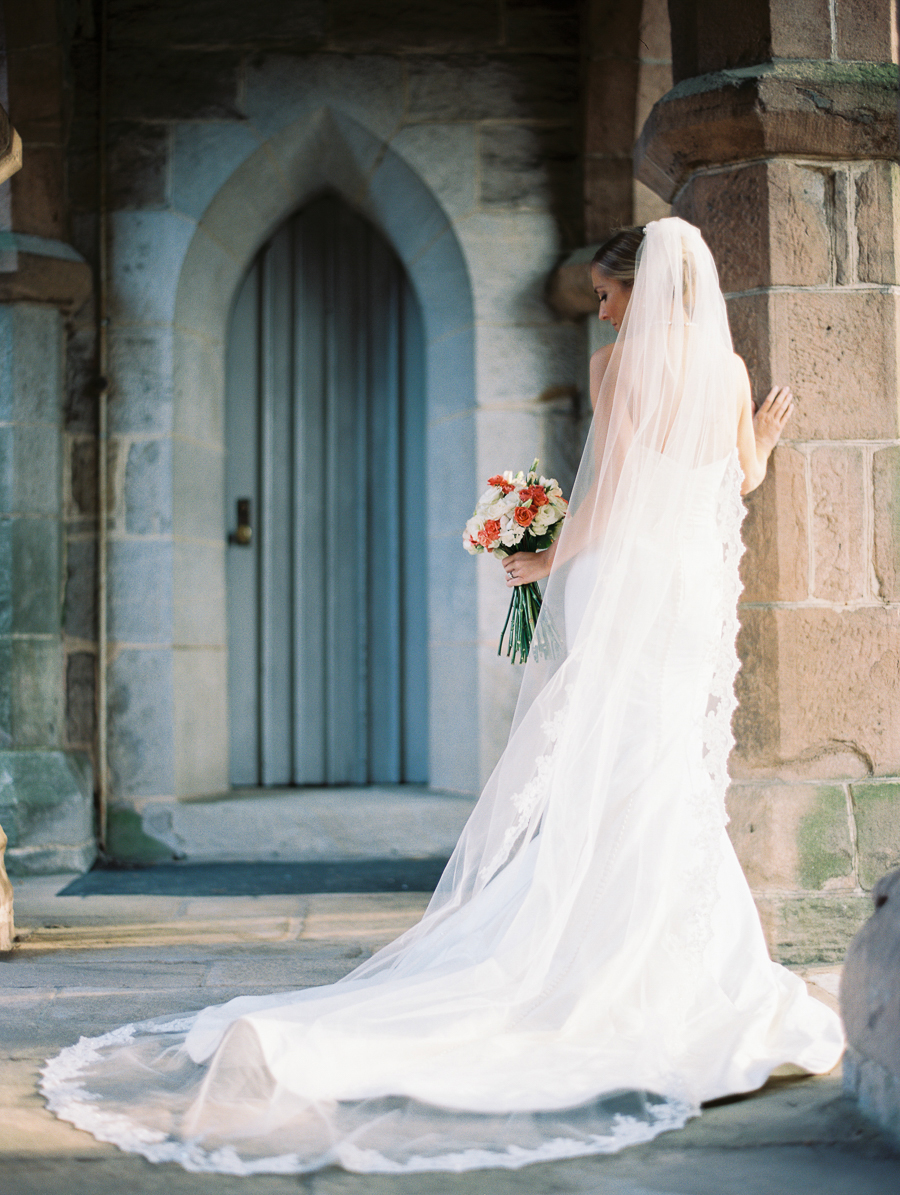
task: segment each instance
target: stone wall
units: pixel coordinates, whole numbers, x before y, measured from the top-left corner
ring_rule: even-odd
[[[676,87],[653,109],[638,147],[639,174],[673,203],[673,210],[702,228],[719,265],[736,348],[746,360],[758,398],[775,382],[790,382],[798,402],[764,484],[748,501],[738,710],[730,803],[732,836],[757,897],[773,948],[788,961],[837,960],[868,909],[864,894],[900,856],[900,593],[898,589],[898,330],[896,41],[888,2],[867,10],[815,0],[764,3],[739,24],[718,16],[707,0],[679,0],[669,6],[679,25],[673,47]]]
[[[119,831],[134,843],[134,816],[173,796],[227,788],[223,469],[223,346],[231,300],[253,253],[316,188],[333,187],[379,226],[403,259],[423,307],[428,342],[431,566],[432,784],[476,792],[505,740],[519,674],[494,654],[508,596],[494,561],[473,561],[460,550],[458,534],[484,476],[537,455],[565,480],[577,455],[577,402],[583,374],[583,327],[556,315],[544,302],[545,279],[563,254],[582,240],[579,68],[580,3],[505,2],[487,7],[464,0],[392,6],[390,23],[381,5],[345,0],[305,4],[120,0],[108,6],[108,187],[110,222],[109,770],[113,852]],[[96,435],[94,310],[68,311],[65,451],[67,714],[69,741],[88,744],[94,735]],[[64,37],[53,50],[67,110],[63,184],[53,188],[73,255],[96,263],[98,36],[94,7],[64,2]]]
[[[88,866],[95,853],[91,760],[93,728],[89,715],[77,725],[67,714],[66,685],[75,693],[72,710],[93,704],[93,627],[85,628],[86,651],[68,637],[65,626],[67,516],[62,490],[69,471],[71,441],[63,401],[66,374],[65,319],[83,306],[91,287],[89,267],[68,242],[68,223],[64,200],[64,149],[66,117],[60,35],[55,4],[36,3],[26,16],[20,6],[6,6],[2,103],[8,104],[25,147],[23,169],[0,187],[0,820],[9,840],[7,860],[10,871],[38,871]]]

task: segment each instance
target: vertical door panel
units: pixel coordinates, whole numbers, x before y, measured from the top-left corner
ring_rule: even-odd
[[[229,349],[228,492],[232,506],[242,484],[253,502],[258,530],[251,548],[229,548],[229,673],[233,784],[352,784],[427,780],[427,658],[424,511],[424,387],[423,348],[418,308],[400,263],[375,230],[337,199],[322,196],[285,224],[260,253],[236,303]]]

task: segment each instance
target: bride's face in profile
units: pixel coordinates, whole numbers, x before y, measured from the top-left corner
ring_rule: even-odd
[[[615,332],[619,331],[632,292],[632,283],[606,277],[597,266],[591,266],[591,273],[593,288],[599,302],[599,320],[611,322]]]

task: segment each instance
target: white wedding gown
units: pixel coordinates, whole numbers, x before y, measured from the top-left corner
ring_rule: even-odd
[[[655,452],[631,383],[626,466],[614,476],[622,502],[604,515],[606,534],[574,554],[553,609],[565,615],[568,656],[534,691],[421,923],[335,985],[261,997],[244,997],[176,1021],[127,1026],[64,1050],[44,1071],[43,1091],[57,1116],[153,1161],[176,1161],[189,1169],[234,1173],[303,1172],[334,1163],[358,1171],[466,1170],[613,1151],[683,1125],[705,1101],[755,1088],[785,1062],[819,1073],[834,1067],[844,1046],[840,1021],[794,975],[770,961],[754,903],[726,833],[724,804],[735,676],[742,477],[735,451],[689,466],[670,409]],[[694,237],[679,220],[648,226],[671,238]],[[665,302],[682,293],[679,278],[659,288]],[[691,424],[682,439],[689,447],[700,434]],[[698,385],[678,382],[694,403]]]

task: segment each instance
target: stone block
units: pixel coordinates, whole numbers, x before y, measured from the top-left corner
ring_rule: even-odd
[[[288,55],[274,52],[247,60],[243,75],[243,110],[247,119],[257,131],[267,138],[291,125],[297,125],[294,137],[303,132],[312,115],[321,109],[338,106],[341,113],[356,121],[378,138],[387,141],[405,120],[407,105],[403,62],[397,57],[373,54]]]
[[[428,398],[428,422],[439,422],[472,410],[475,402],[475,393],[473,382],[475,347],[475,328],[465,328],[435,340],[427,346]]]
[[[542,4],[518,4],[505,6],[505,44],[509,47],[518,50],[569,52],[577,55],[581,34],[581,15],[578,5],[562,3],[551,6]]]
[[[849,1044],[842,1059],[842,1083],[844,1096],[856,1101],[862,1114],[870,1120],[874,1121],[896,1141],[900,1140],[900,1080],[878,1061],[861,1055]]]
[[[851,939],[868,915],[870,906],[865,895],[841,894],[803,895],[799,896],[754,893],[755,900],[771,955],[774,960],[790,967],[799,967],[842,962]]]
[[[473,294],[469,267],[470,251],[468,245],[462,249],[453,231],[448,229],[421,256],[410,271],[411,279],[420,306],[426,338],[429,343],[463,330],[471,329],[473,322]]]
[[[182,647],[175,652],[173,673],[175,796],[185,796],[226,791],[229,786],[229,771],[227,654],[224,647]]]
[[[67,520],[92,524],[98,515],[97,480],[97,440],[93,437],[70,437],[66,437],[68,454],[67,481],[64,509]],[[111,490],[107,496],[107,510],[114,502],[114,496]]]
[[[66,587],[64,600],[63,623],[65,634],[71,638],[93,642],[97,633],[96,606],[96,543],[94,539],[74,539],[70,537],[67,542]]]
[[[0,751],[0,820],[10,840],[5,860],[10,875],[49,874],[64,870],[86,870],[96,855],[91,766],[86,756],[78,753],[57,751]]]
[[[716,260],[722,288],[727,294],[772,285],[796,286],[827,285],[832,281],[832,210],[830,173],[824,169],[780,161],[775,161],[736,167],[733,171],[695,175],[674,203],[674,213],[699,226]]]
[[[784,891],[854,889],[856,885],[846,796],[840,785],[733,784],[728,793],[729,834],[751,888],[766,891],[777,889]]]
[[[466,215],[474,210],[476,203],[478,132],[471,124],[444,124],[410,125],[403,127],[391,141],[391,146],[410,166],[428,187],[451,219]]]
[[[226,641],[225,583],[225,538],[221,542],[197,541],[173,543],[174,641],[177,646],[224,646]]]
[[[451,529],[458,529],[460,537],[460,553],[462,531],[466,521],[471,516],[478,493],[478,478],[467,477],[455,469],[448,475],[446,485],[429,484],[427,498],[429,535],[443,536]],[[428,462],[465,462],[474,460],[476,440],[475,420],[470,413],[430,425],[426,434],[426,449]],[[434,475],[430,466],[429,474]]]
[[[31,517],[4,521],[0,538],[0,550],[3,554],[11,583],[7,606],[0,608],[0,632],[4,629],[14,634],[53,635],[59,633],[62,595],[59,523],[54,519]]]
[[[532,328],[481,324],[477,329],[477,394],[480,407],[504,404],[542,403],[535,412],[539,417],[547,410],[546,403],[558,395],[570,395],[577,390],[583,369],[584,337],[582,327],[568,323]],[[542,468],[552,468],[552,462],[545,462]]]
[[[110,364],[111,386],[108,408],[109,429],[112,434],[145,434],[168,435],[172,429],[173,334],[169,329],[145,328],[114,328],[110,337]]]
[[[16,232],[61,241],[67,239],[65,188],[65,157],[62,149],[56,146],[32,146],[26,142],[22,169],[12,176],[10,181],[12,218]]]
[[[173,507],[173,527],[175,534],[182,537],[206,539],[222,543],[225,539],[224,486],[224,451],[209,449],[202,445],[176,440],[173,444],[172,479]]]
[[[507,655],[497,655],[497,642],[502,624],[501,620],[496,629],[496,638],[480,645],[479,654],[480,761],[480,783],[483,787],[491,775],[507,743],[522,680],[523,667],[512,664]]]
[[[416,259],[434,240],[451,229],[445,214],[431,196],[423,196],[421,181],[398,154],[386,152],[370,178],[368,202],[378,213],[380,227],[402,260],[408,262]]]
[[[380,0],[331,0],[327,7],[327,34],[329,44],[344,49],[370,49],[383,48],[395,53],[399,50],[425,48],[432,52],[480,48],[492,48],[498,44],[500,36],[499,12],[477,0],[430,0],[426,5],[417,0],[395,0],[391,7],[389,21],[385,20],[385,9]]]
[[[0,953],[7,952],[13,948],[15,937],[13,897],[13,889],[6,870],[4,856],[8,841],[7,836],[0,825]]]
[[[260,246],[289,213],[296,199],[277,161],[266,150],[260,150],[240,164],[208,205],[200,226],[234,262],[241,275]],[[226,307],[230,305],[233,290],[229,290]]]
[[[109,185],[107,190],[111,209],[164,207],[167,201],[170,133],[166,124],[152,124],[144,122],[116,121],[109,128],[107,156]]]
[[[174,404],[173,429],[177,436],[203,442],[207,445],[221,447],[223,440],[224,355],[221,342],[212,342],[193,333],[180,331],[175,332],[173,379]]]
[[[235,170],[260,147],[260,138],[256,132],[242,124],[222,121],[218,122],[178,122],[171,131],[172,142],[171,157],[171,200],[173,207],[198,221],[212,200]]]
[[[108,547],[108,631],[110,641],[128,644],[154,644],[171,643],[173,619],[172,598],[172,545],[170,540],[142,539],[123,540],[111,538]]]
[[[639,65],[633,134],[632,141],[638,136],[655,103],[671,89],[673,82],[671,61],[653,61],[650,54],[650,61],[642,60]],[[666,60],[669,56],[669,50],[667,46],[666,52],[659,57]]]
[[[669,202],[694,172],[705,167],[778,156],[831,162],[891,158],[897,154],[896,69],[891,63],[858,63],[767,61],[765,55],[741,70],[722,70],[692,78],[681,75],[676,62],[675,77],[683,79],[655,105],[640,134],[634,156],[636,176]]]
[[[172,848],[146,831],[141,814],[132,808],[123,806],[112,806],[108,809],[106,835],[106,853],[117,862],[143,864],[172,860],[175,854]]]
[[[259,0],[251,6],[222,4],[220,0],[192,0],[188,5],[179,0],[156,0],[150,6],[142,0],[117,0],[111,31],[114,45],[122,42],[150,46],[182,46],[195,48],[229,46],[264,46],[271,42],[309,48],[320,43],[324,35],[325,6],[321,0],[285,5],[282,0]]]
[[[441,57],[410,55],[406,58],[410,121],[527,120],[569,122],[578,104],[578,73],[569,57],[522,53],[514,56],[466,55]]]
[[[56,44],[58,33],[49,44],[40,45],[33,42],[20,46],[10,53],[7,64],[8,78],[8,106],[11,119],[26,145],[32,142],[39,144],[58,143],[62,140],[64,62],[60,46]]]
[[[109,766],[112,791],[118,799],[133,795],[171,795],[174,791],[172,672],[172,650],[159,648],[137,648],[117,650],[109,666]]]
[[[585,153],[591,155],[597,154],[630,153],[634,143],[636,120],[635,104],[638,88],[640,67],[636,57],[632,55],[626,58],[605,57],[591,61],[588,66],[585,84]]]
[[[747,549],[741,561],[742,601],[747,602],[804,601],[809,595],[809,579],[808,512],[805,455],[785,444],[780,444],[770,458],[766,480],[745,499],[747,514],[741,532]]]
[[[786,609],[743,608],[738,646],[743,665],[736,684],[740,703],[733,723],[737,742],[734,761],[743,768],[772,767],[800,759],[808,760],[838,744],[865,761],[867,770],[881,776],[900,772],[900,724],[895,713],[900,703],[900,608],[875,606],[838,610],[817,607]]]
[[[63,356],[62,321],[58,311],[35,303],[17,303],[0,306],[0,421],[58,426],[59,419],[60,385]]]
[[[485,207],[548,210],[556,214],[563,225],[571,230],[571,236],[580,221],[580,164],[573,129],[565,127],[547,129],[523,126],[488,126],[481,129],[479,163],[480,203]]]
[[[96,662],[92,652],[73,652],[68,655],[66,665],[66,741],[71,746],[80,746],[89,751],[93,743],[96,730]]]
[[[590,243],[597,243],[603,240],[611,229],[632,223],[633,181],[633,167],[630,154],[616,157],[612,156],[586,158],[583,165],[585,214],[584,238]]]
[[[58,640],[21,637],[6,641],[9,650],[5,651],[7,671],[0,681],[0,705],[8,721],[2,728],[2,738],[17,748],[52,748],[58,746],[61,733],[62,652]]]
[[[459,223],[456,229],[470,273],[477,320],[491,323],[542,324],[555,322],[545,297],[547,279],[558,260],[561,248],[559,226],[549,213],[521,212],[514,215],[483,212]],[[431,325],[430,301],[439,301],[444,282],[440,268],[434,278],[433,288],[420,295],[427,328]]]
[[[125,470],[124,492],[126,532],[133,535],[168,535],[172,528],[172,442],[169,438],[133,442],[129,448]]]
[[[96,435],[98,404],[96,381],[97,375],[96,336],[94,327],[73,327],[69,333],[65,352],[66,372],[64,394],[64,425],[67,432],[73,435],[85,434]]]
[[[867,1088],[858,1093],[870,1104],[864,1111],[900,1136],[900,974],[900,872],[896,871],[880,880],[873,894],[874,910],[871,917],[861,928],[850,945],[841,980],[841,1011],[852,1051],[850,1082],[868,1079]],[[885,1085],[879,1093],[870,1085],[874,1075],[859,1075],[859,1069],[868,1059],[884,1070]]]
[[[452,534],[433,535],[429,540],[427,557],[429,584],[428,592],[429,622],[436,637],[441,638],[452,633],[454,629],[472,623],[474,632],[473,608],[478,591],[477,574],[480,560],[462,553],[461,534],[454,530]]]
[[[896,285],[900,279],[900,166],[895,162],[873,162],[852,174],[857,246],[857,271],[860,282]]]
[[[873,565],[878,587],[878,596],[888,601],[900,601],[900,447],[892,446],[875,451],[873,457],[874,548]]]
[[[824,600],[845,602],[865,596],[868,587],[866,534],[868,493],[868,475],[862,449],[848,446],[834,447],[817,447],[810,455],[812,506],[810,521],[813,552],[813,596]]]
[[[896,12],[891,0],[842,0],[836,10],[837,57],[850,61],[892,62],[897,58],[895,22]]]
[[[243,115],[238,99],[241,57],[238,52],[219,50],[198,53],[194,50],[133,44],[119,44],[108,59],[108,80],[110,112],[113,120],[131,120],[153,122],[210,119],[241,119]]]
[[[110,305],[112,321],[127,324],[172,324],[174,315],[176,293],[184,256],[195,230],[194,223],[172,212],[123,212],[114,213],[111,223],[112,236]]]
[[[755,396],[763,397],[774,382],[790,382],[797,401],[783,440],[897,439],[900,416],[897,399],[897,296],[875,291],[842,289],[838,291],[779,292],[732,297],[727,304],[735,349],[747,364]],[[835,393],[843,396],[841,402],[834,402]]]
[[[470,640],[432,640],[429,647],[430,675],[430,727],[429,774],[432,787],[453,792],[476,794],[481,791],[480,763],[477,745],[481,738],[478,702],[473,696],[479,692],[477,647],[474,637]]]
[[[175,323],[179,330],[195,333],[219,344],[224,343],[233,296],[250,257],[242,264],[207,234],[201,224],[194,233],[177,281],[177,290],[174,294]]]
[[[857,829],[860,881],[863,888],[872,889],[884,873],[900,865],[900,781],[857,781],[851,787]]]
[[[56,427],[20,425],[0,425],[0,512],[21,515],[49,515],[58,513],[60,490],[60,436]]]
[[[622,5],[610,0],[593,0],[587,7],[584,34],[593,56],[603,58],[635,58],[638,52],[641,19],[647,5]]]
[[[13,628],[14,607],[13,602],[13,571],[12,567],[13,551],[13,531],[16,520],[0,517],[0,635],[9,635]]]

